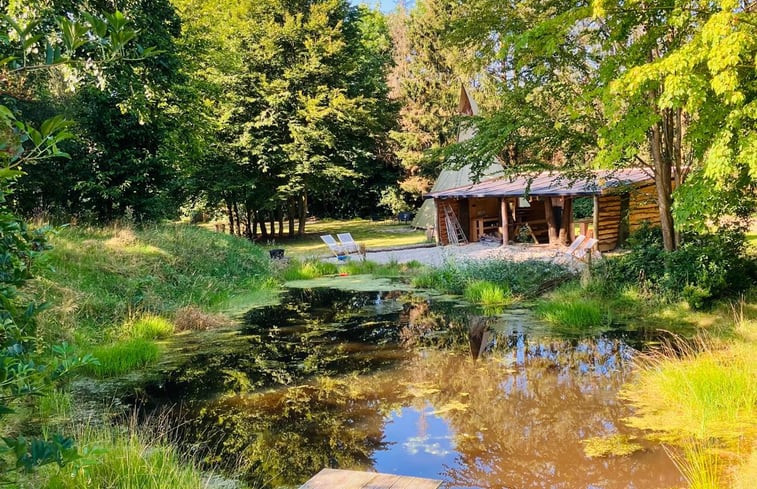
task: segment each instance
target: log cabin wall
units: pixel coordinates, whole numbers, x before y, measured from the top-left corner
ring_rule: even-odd
[[[656,195],[656,189],[654,184],[639,187],[630,193],[629,218],[629,228],[631,232],[638,230],[645,221],[654,226],[659,226],[661,223]]]
[[[445,219],[444,206],[449,205],[456,216],[460,219],[461,201],[460,199],[434,199],[436,207],[437,215],[438,244],[445,246],[449,244],[449,241],[447,233],[447,228]],[[465,224],[461,223],[465,231]]]
[[[599,240],[598,249],[603,252],[616,248],[618,244],[618,239],[620,234],[621,216],[621,196],[617,194],[601,195],[598,200],[599,204],[599,210],[598,231],[595,237]]]

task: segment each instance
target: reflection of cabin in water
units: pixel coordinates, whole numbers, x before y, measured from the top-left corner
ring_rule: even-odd
[[[654,183],[651,177],[640,168],[614,171],[594,171],[587,177],[576,179],[557,172],[547,172],[517,176],[512,178],[502,177],[493,178],[477,183],[429,193],[425,197],[433,200],[436,210],[436,235],[438,243],[444,245],[457,242],[454,229],[448,229],[448,215],[457,220],[468,242],[478,241],[484,236],[504,242],[521,241],[534,243],[567,244],[572,241],[578,223],[584,233],[596,234],[599,251],[612,250],[622,243],[630,231],[637,229],[644,221],[659,225],[660,219],[657,206]],[[593,216],[584,223],[573,222],[573,201],[578,198],[589,198],[593,200]]]

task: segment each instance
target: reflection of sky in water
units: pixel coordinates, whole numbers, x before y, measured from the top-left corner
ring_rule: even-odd
[[[445,420],[432,414],[435,409],[427,403],[422,412],[412,407],[404,407],[389,416],[384,432],[384,440],[390,444],[387,450],[379,451],[374,454],[375,461],[374,468],[379,472],[409,475],[440,479],[445,466],[454,466],[456,454],[452,439],[453,433]]]

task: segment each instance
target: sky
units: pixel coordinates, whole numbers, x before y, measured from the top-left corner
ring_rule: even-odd
[[[356,5],[363,3],[373,6],[380,3],[381,10],[384,12],[389,12],[393,11],[395,7],[399,0],[350,0],[350,2]],[[409,6],[412,4],[412,0],[406,0],[405,4]]]

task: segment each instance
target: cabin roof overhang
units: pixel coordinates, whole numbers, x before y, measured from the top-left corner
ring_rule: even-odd
[[[424,198],[444,199],[455,198],[485,198],[522,197],[529,196],[552,197],[571,196],[575,197],[601,195],[632,186],[653,181],[647,172],[639,168],[617,170],[595,170],[581,177],[571,176],[565,173],[556,171],[547,171],[539,173],[523,174],[510,177],[500,177],[492,178],[476,183],[434,192],[427,193]]]

